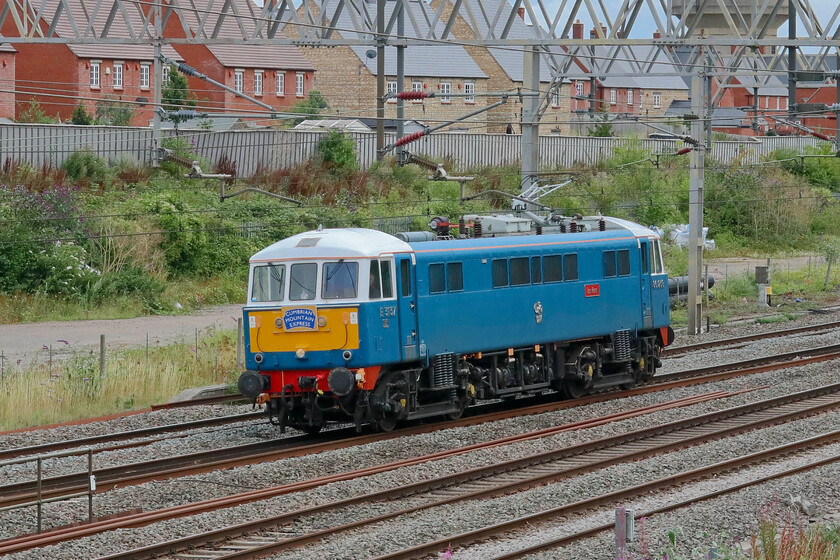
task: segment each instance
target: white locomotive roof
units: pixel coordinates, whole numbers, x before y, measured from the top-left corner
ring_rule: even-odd
[[[406,243],[388,234],[378,231],[361,228],[346,228],[342,229],[326,229],[319,231],[311,231],[295,235],[277,242],[251,256],[250,262],[259,262],[294,259],[356,258],[375,257],[383,253],[412,252],[412,248]]]
[[[607,224],[607,229],[625,229],[637,237],[654,238],[660,238],[657,232],[634,222],[619,218],[603,216]],[[610,224],[614,224],[614,226],[610,228]]]

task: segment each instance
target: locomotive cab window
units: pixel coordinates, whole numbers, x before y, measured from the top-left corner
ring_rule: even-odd
[[[508,286],[508,263],[506,259],[497,259],[492,261],[492,283],[494,288]]]
[[[574,281],[578,280],[578,258],[577,254],[570,254],[564,256],[563,262],[564,266],[564,277],[566,281]]]
[[[303,264],[295,264],[290,267],[290,278],[289,299],[293,301],[310,300],[315,298],[317,282],[317,273],[318,265],[314,263],[307,263]]]
[[[392,261],[388,260],[375,260],[370,261],[369,288],[369,299],[386,299],[394,297],[393,284]]]
[[[327,262],[323,264],[322,279],[322,298],[327,299],[336,299],[353,298],[357,297],[358,289],[358,262],[347,262],[342,259],[336,262]]]
[[[446,291],[445,273],[444,264],[431,264],[429,267],[429,293],[441,293]]]
[[[631,272],[630,265],[630,254],[629,250],[620,250],[617,252],[618,266],[618,276],[629,276]]]
[[[654,274],[659,274],[664,272],[664,269],[660,245],[660,240],[655,239],[649,244],[650,250],[650,254],[651,272]]]
[[[616,251],[603,251],[603,275],[605,278],[614,277],[616,276]]]
[[[510,281],[512,286],[530,284],[530,277],[529,260],[526,256],[525,258],[514,258],[510,259]]]
[[[255,266],[253,270],[253,283],[251,293],[251,302],[260,302],[283,301],[285,284],[285,265],[276,265],[271,264],[264,266]]]

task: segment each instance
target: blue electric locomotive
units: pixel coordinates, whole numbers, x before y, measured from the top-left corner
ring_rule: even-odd
[[[596,389],[634,384],[654,376],[662,346],[670,345],[668,286],[657,233],[619,218],[594,218],[598,231],[432,241],[407,243],[385,233],[363,229],[330,229],[299,234],[269,246],[252,257],[247,305],[244,309],[247,369],[238,380],[242,394],[265,404],[270,421],[315,433],[328,421],[353,419],[359,427],[366,422],[382,430],[390,430],[401,420],[435,416],[459,417],[469,403],[554,389],[574,398]]]

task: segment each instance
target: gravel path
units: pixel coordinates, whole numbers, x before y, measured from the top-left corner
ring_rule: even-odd
[[[104,515],[140,507],[147,510],[356,469],[624,410],[720,389],[731,390],[769,386],[749,393],[616,423],[405,468],[355,481],[341,482],[297,494],[179,520],[91,537],[56,547],[14,555],[9,558],[50,558],[54,560],[87,558],[271,514],[290,511],[306,505],[333,501],[371,490],[389,488],[543,450],[559,448],[630,430],[840,381],[840,363],[828,362],[700,386],[640,396],[555,412],[420,435],[308,456],[116,490],[95,497],[95,514]],[[527,513],[541,504],[582,497],[585,488],[599,489],[642,477],[654,478],[685,466],[713,462],[737,451],[767,447],[840,425],[840,416],[836,413],[734,438],[629,465],[621,465],[569,481],[494,500],[442,508],[395,523],[335,539],[283,558],[366,558],[383,552],[395,542],[406,545],[411,534],[428,537],[454,533],[476,521]],[[147,455],[158,447],[168,453],[179,447],[206,448],[234,438],[266,438],[275,435],[265,424],[196,434],[168,443],[102,454],[103,465],[135,460],[134,452]],[[711,351],[665,361],[669,370],[782,352],[789,343],[760,341],[749,346],[725,352]],[[84,519],[84,503],[61,502],[44,508],[50,526]],[[0,539],[34,529],[34,511],[0,515]],[[729,518],[721,525],[713,513],[696,525],[714,532],[724,527],[745,534],[756,519],[756,509],[750,501],[743,522]],[[828,502],[839,489],[838,476],[814,478]],[[840,332],[801,337],[814,346],[840,342]],[[651,518],[648,527],[651,542],[661,543],[663,529]],[[691,536],[694,526],[669,513],[667,520],[668,529],[681,524]],[[152,412],[154,422],[167,423],[175,421],[165,415],[200,409]],[[394,505],[362,506],[356,514],[369,514]],[[488,553],[467,551],[456,551],[458,557],[489,558]],[[589,555],[568,555],[564,553],[545,558],[601,558]],[[120,422],[150,422],[143,416],[124,418]],[[752,327],[733,330],[731,336],[752,332]],[[327,522],[326,518],[304,521],[315,526]],[[10,436],[0,436],[0,446],[15,447],[6,441]],[[802,490],[802,494],[817,503],[816,495]],[[102,423],[93,429],[105,429],[110,423]],[[339,515],[346,523],[351,513]],[[229,415],[231,407],[218,407]],[[821,315],[816,322],[831,320]],[[485,546],[503,546],[495,541]],[[77,426],[72,437],[79,437]],[[61,438],[52,434],[44,438]]]

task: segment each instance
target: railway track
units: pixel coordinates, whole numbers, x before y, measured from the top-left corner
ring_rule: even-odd
[[[693,352],[715,348],[727,347],[729,349],[737,348],[751,342],[770,338],[783,337],[799,334],[816,334],[833,329],[840,328],[840,321],[785,329],[749,335],[682,346],[665,348],[662,353],[663,357],[675,357],[684,355]]]
[[[105,557],[99,560],[137,560],[149,558],[214,558],[226,560],[257,558],[280,553],[338,534],[432,508],[469,500],[486,499],[561,480],[619,463],[634,461],[693,445],[790,421],[840,408],[840,383],[606,438],[583,444],[549,451],[395,488],[302,509],[240,525]],[[811,438],[806,445],[785,446],[650,483],[560,507],[538,514],[546,518],[583,510],[619,498],[625,498],[734,468],[820,444],[840,441],[840,430],[819,439]],[[411,504],[387,513],[316,531],[299,533],[294,526],[295,522],[308,516],[340,511],[362,504]],[[480,531],[452,536],[383,557],[388,559],[411,558],[438,552],[450,544],[464,544],[495,535],[501,527],[494,525]],[[505,524],[505,531],[532,523],[540,516],[525,516],[519,524]],[[187,556],[179,555],[183,550],[190,550]]]
[[[154,481],[315,453],[455,427],[460,427],[524,415],[542,413],[614,399],[618,396],[630,396],[726,379],[739,376],[840,358],[840,344],[813,349],[786,353],[734,363],[656,376],[648,385],[617,393],[599,394],[570,401],[555,401],[523,408],[506,409],[492,413],[432,424],[413,425],[388,433],[367,434],[351,437],[353,428],[331,430],[320,434],[313,440],[312,436],[290,437],[271,441],[200,452],[103,469],[95,469],[98,494],[117,487]],[[42,479],[41,494],[42,498],[52,498],[87,490],[88,476],[86,471],[74,474]],[[0,508],[35,500],[38,491],[36,481],[0,486]]]

